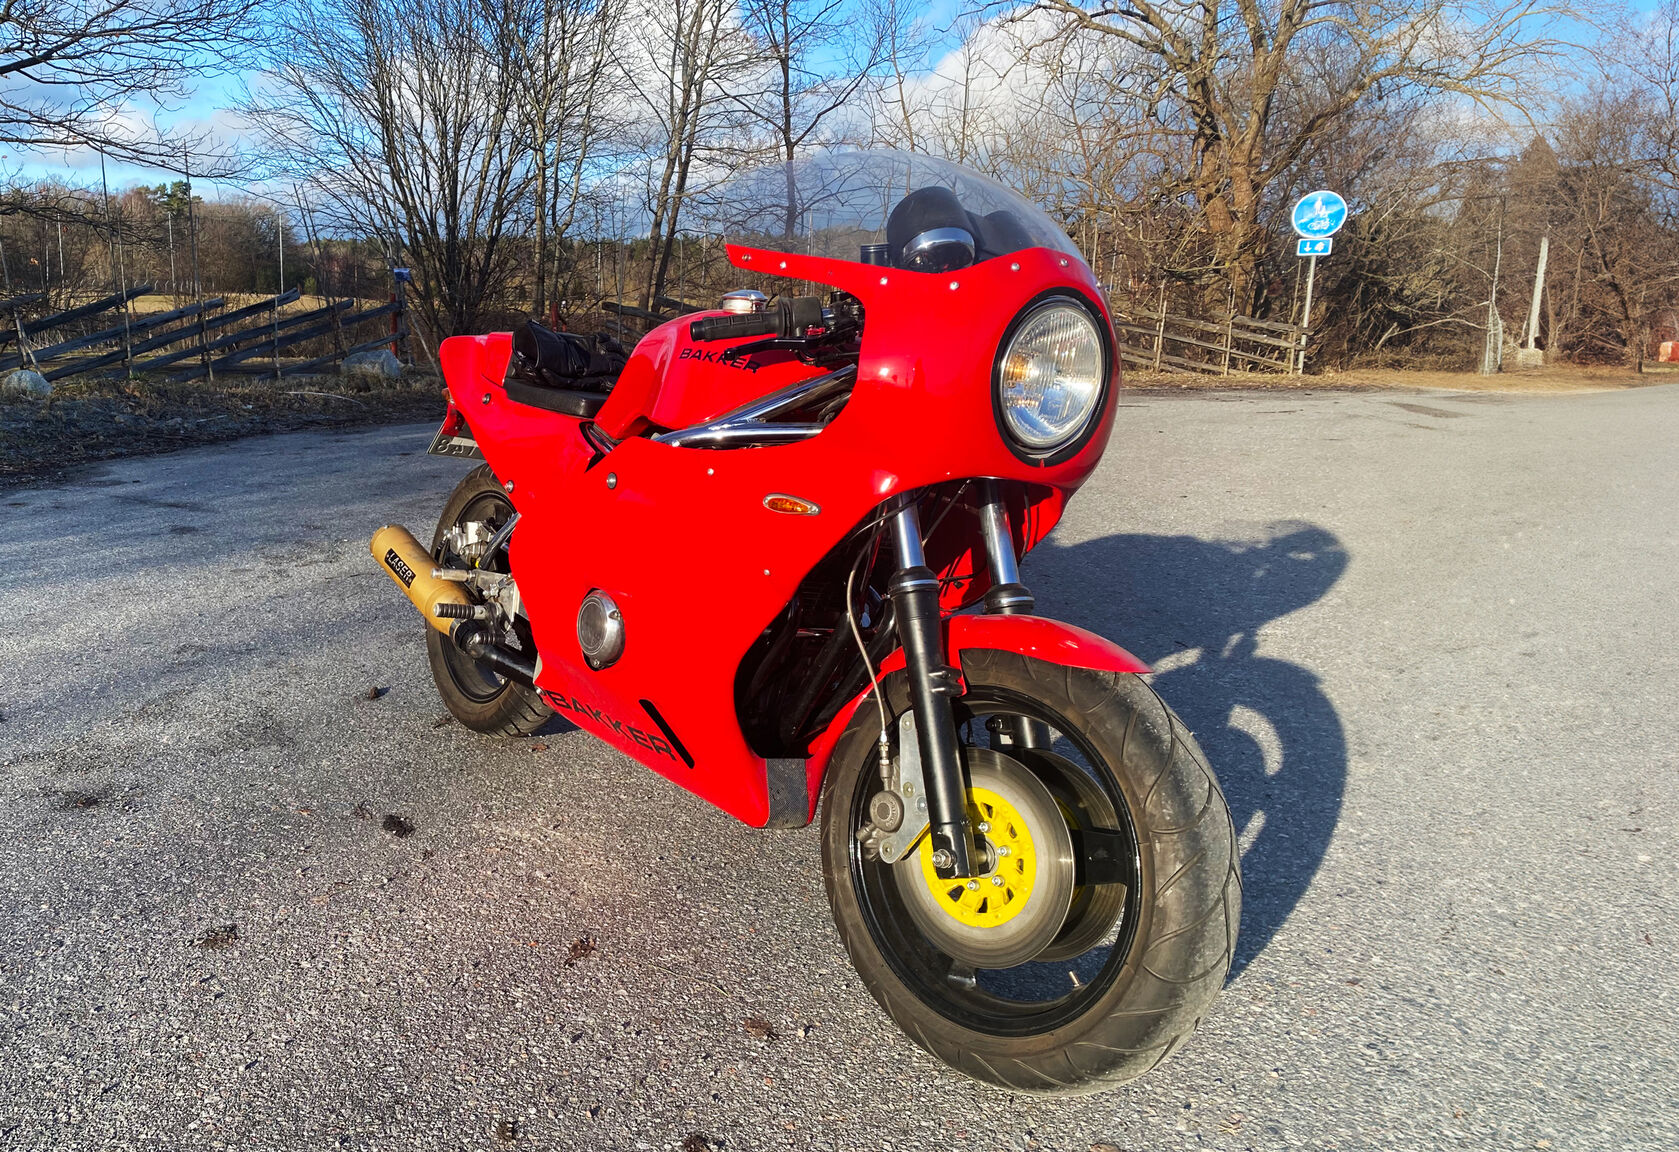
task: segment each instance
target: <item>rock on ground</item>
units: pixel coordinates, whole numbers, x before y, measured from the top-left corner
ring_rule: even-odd
[[[0,378],[0,395],[45,397],[51,395],[54,386],[39,373],[26,369],[17,369]]]
[[[387,347],[346,356],[342,363],[341,372],[346,375],[362,374],[394,379],[401,377],[403,366],[397,356]]]

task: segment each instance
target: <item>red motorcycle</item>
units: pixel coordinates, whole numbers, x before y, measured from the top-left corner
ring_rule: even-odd
[[[1241,902],[1236,839],[1220,787],[1188,730],[1142,678],[1150,669],[1122,648],[1085,630],[1035,615],[1018,563],[1050,530],[1105,450],[1121,374],[1112,327],[1095,278],[1063,231],[1026,200],[970,171],[923,157],[862,151],[830,155],[743,181],[709,210],[752,244],[726,247],[742,278],[786,287],[773,301],[750,289],[651,330],[625,358],[612,343],[539,330],[447,339],[440,349],[450,403],[432,452],[484,458],[449,496],[429,549],[397,526],[375,534],[371,551],[426,617],[429,660],[444,704],[464,725],[482,732],[528,736],[555,712],[755,828],[801,828],[820,810],[824,877],[838,931],[871,994],[917,1044],[970,1076],[1013,1089],[1053,1093],[1098,1091],[1138,1076],[1179,1046],[1205,1015],[1230,966]]]

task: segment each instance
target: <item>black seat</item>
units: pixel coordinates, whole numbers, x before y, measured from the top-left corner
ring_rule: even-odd
[[[588,336],[551,330],[531,320],[513,333],[513,349],[504,383],[509,399],[524,404],[589,420],[598,414],[627,360],[627,353],[617,341],[603,334]]]
[[[531,383],[510,374],[505,383],[506,395],[515,402],[585,419],[593,419],[604,405],[608,393],[553,388]]]

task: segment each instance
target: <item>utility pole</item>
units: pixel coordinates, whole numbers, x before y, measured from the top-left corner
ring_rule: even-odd
[[[1539,324],[1539,314],[1548,259],[1548,233],[1541,238],[1533,290],[1525,334],[1524,347],[1518,352],[1518,362],[1523,367],[1543,367],[1544,353],[1536,347]]]

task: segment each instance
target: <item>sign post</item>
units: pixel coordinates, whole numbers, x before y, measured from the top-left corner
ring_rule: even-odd
[[[1318,190],[1304,196],[1295,204],[1291,216],[1292,225],[1300,238],[1297,242],[1297,257],[1308,257],[1307,282],[1301,324],[1301,341],[1292,375],[1303,374],[1314,290],[1316,260],[1321,255],[1328,255],[1332,249],[1332,236],[1344,225],[1348,212],[1347,203],[1339,194],[1328,190]]]

